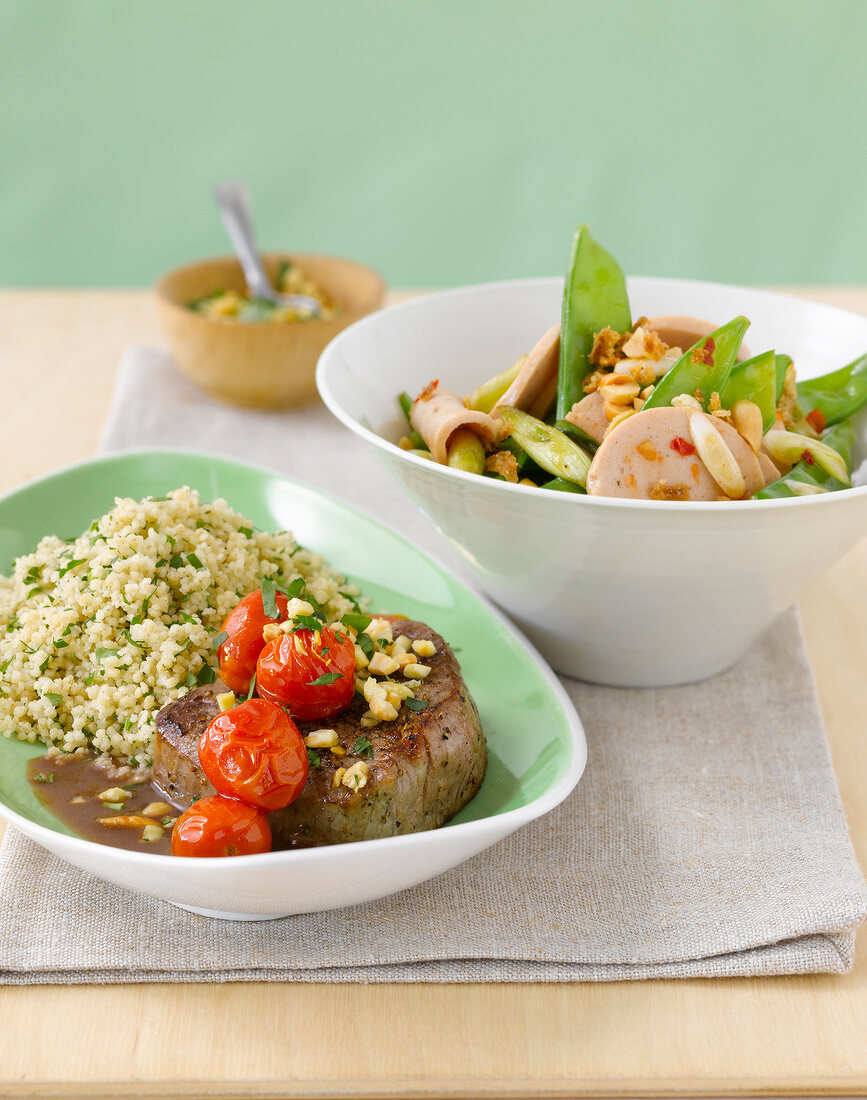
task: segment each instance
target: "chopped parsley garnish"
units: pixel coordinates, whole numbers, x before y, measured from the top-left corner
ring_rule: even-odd
[[[372,621],[371,617],[364,614],[348,613],[342,617],[341,621],[347,626],[355,630],[359,635],[363,633]]]
[[[248,527],[239,527],[238,532],[243,535],[250,539],[253,537],[253,530]]]
[[[171,568],[180,568],[184,566],[184,560],[182,555],[175,555],[170,559],[169,564]]]
[[[278,619],[278,608],[276,598],[276,586],[272,578],[264,577],[261,582],[261,591],[264,614],[269,618],[274,619]]]
[[[46,692],[43,697],[49,701],[55,707],[59,706],[62,702],[62,695],[55,693]]]
[[[226,631],[222,631],[211,641],[211,650],[217,650],[228,638],[228,634]]]
[[[373,655],[374,649],[374,643],[372,638],[368,635],[364,633],[360,633],[357,637],[356,644],[358,644],[362,651],[368,658]]]
[[[0,667],[0,674],[5,674],[9,666],[14,658],[10,656]]]
[[[255,691],[256,683],[256,674],[254,673],[251,679],[249,689],[245,700],[250,700],[253,696]]]
[[[69,642],[65,641],[61,639],[55,639],[53,644],[56,649],[60,649],[68,647]]]
[[[407,697],[404,701],[404,705],[413,711],[421,711],[429,706],[429,700],[425,699],[420,699],[412,697]]]
[[[55,781],[55,773],[48,773],[40,772],[33,775],[34,781],[41,784],[52,783]]]
[[[107,657],[112,656],[117,656],[119,651],[117,649],[97,647],[95,650],[95,659],[98,665]]]
[[[326,673],[307,683],[307,686],[324,686],[332,684],[344,678],[343,673]]]
[[[292,633],[305,629],[313,631],[317,631],[321,630],[324,621],[319,616],[297,615],[294,620],[296,625],[293,629]]]
[[[305,582],[303,577],[296,577],[289,585],[286,591],[287,598],[291,599],[301,596],[305,589]]]
[[[132,638],[131,633],[129,629],[124,629],[122,633],[129,643],[138,648],[144,650],[148,650],[149,648],[145,643],[139,642]]]
[[[78,566],[85,563],[86,559],[73,559],[64,566],[59,572],[59,577],[61,578],[69,572]]]
[[[365,755],[372,756],[373,752],[371,741],[364,735],[360,735],[355,741],[351,750],[354,755]]]
[[[214,683],[216,679],[216,674],[214,669],[208,664],[204,664],[199,671],[196,677],[196,680],[199,685],[205,685]]]
[[[307,748],[307,756],[310,767],[317,768],[321,767],[321,759],[320,755],[310,748]]]
[[[187,554],[187,560],[188,564],[193,565],[198,570],[204,570],[206,568],[195,553],[191,552]]]

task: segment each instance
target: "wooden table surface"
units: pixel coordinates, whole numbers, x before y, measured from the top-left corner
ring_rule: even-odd
[[[867,1093],[867,931],[862,928],[855,968],[849,976],[592,984],[449,985],[326,985],[274,984],[0,987],[0,1097],[197,1097],[466,1096],[855,1095]],[[150,294],[138,291],[0,291],[0,384],[5,395],[0,443],[0,490],[95,452],[109,403],[116,366],[125,345],[162,342]],[[807,639],[852,836],[862,864],[867,866],[867,676],[867,540],[808,590],[801,604]],[[796,292],[867,314],[867,289]]]

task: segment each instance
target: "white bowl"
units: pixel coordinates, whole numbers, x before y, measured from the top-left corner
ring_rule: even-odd
[[[415,504],[462,555],[483,590],[514,619],[559,672],[596,682],[631,687],[660,686],[697,681],[731,666],[805,587],[867,534],[867,487],[803,498],[722,503],[633,501],[555,493],[474,476],[407,454],[395,444],[406,428],[396,397],[403,389],[414,394],[433,378],[464,394],[506,367],[559,318],[563,281],[555,277],[478,285],[435,294],[381,311],[347,329],[326,348],[317,367],[317,385],[328,408],[349,428],[372,445]],[[628,279],[633,315],[688,314],[723,322],[740,313],[753,321],[746,338],[754,353],[770,347],[793,356],[800,378],[812,377],[847,363],[867,349],[867,318],[799,299],[748,288],[670,279]],[[860,417],[856,462],[867,454],[865,420]]]

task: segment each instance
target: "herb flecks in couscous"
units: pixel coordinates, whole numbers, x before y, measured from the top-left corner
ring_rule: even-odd
[[[196,492],[183,487],[162,498],[117,498],[114,508],[73,541],[47,535],[33,553],[16,559],[10,577],[0,577],[0,731],[4,736],[53,745],[68,752],[84,746],[145,765],[151,762],[155,715],[162,707],[199,684],[213,683],[217,670],[212,641],[226,617],[244,595],[269,578],[286,585],[299,576],[331,621],[354,610],[353,590],[317,556],[297,546],[292,534],[258,532],[222,500],[203,504]]]

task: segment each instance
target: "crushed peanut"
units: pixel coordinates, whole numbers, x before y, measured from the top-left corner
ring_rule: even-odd
[[[344,770],[341,780],[342,785],[354,790],[358,790],[366,786],[370,775],[370,770],[368,765],[363,761],[358,761],[349,768]]]
[[[418,655],[425,658],[434,656],[437,652],[435,644],[430,639],[416,639],[411,644],[412,650]]]
[[[498,451],[485,458],[484,471],[497,474],[503,477],[506,482],[513,483],[518,483],[518,470],[516,456],[508,451]]]
[[[424,679],[428,677],[432,667],[418,663],[413,663],[406,666],[403,670],[403,675],[411,679]]]
[[[301,615],[306,616],[311,616],[314,612],[313,606],[307,601],[297,597],[294,597],[287,602],[286,616],[290,619],[294,619]]]
[[[335,730],[331,729],[320,729],[311,732],[304,737],[304,744],[310,748],[331,748],[338,744],[338,736]]]
[[[107,802],[124,802],[132,797],[132,792],[126,790],[122,788],[116,787],[107,790],[96,796],[100,801]]]
[[[394,672],[398,670],[399,665],[397,660],[382,651],[377,651],[369,661],[369,668],[370,672],[376,675],[390,676]]]
[[[225,712],[233,708],[236,702],[236,696],[232,691],[217,694],[216,699],[221,712]]]
[[[149,803],[142,811],[142,814],[149,817],[164,817],[172,814],[174,807],[163,801],[157,801]]]

